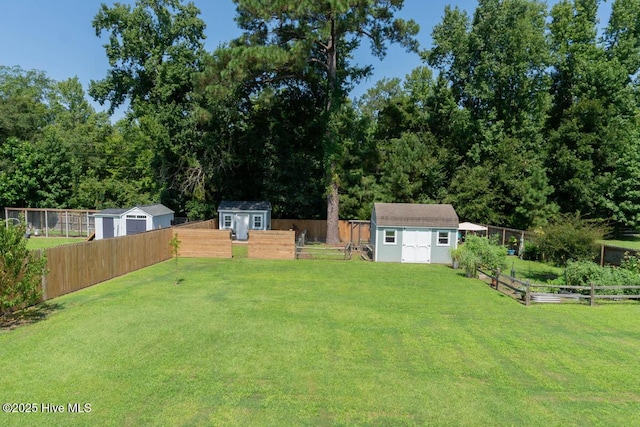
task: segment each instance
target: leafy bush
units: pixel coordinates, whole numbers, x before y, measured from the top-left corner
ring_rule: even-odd
[[[27,249],[27,241],[25,238],[26,226],[23,222],[16,226],[8,226],[0,219],[0,317],[39,302],[41,295],[41,278],[46,266],[46,258]]]
[[[621,262],[620,269],[628,270],[632,272],[640,275],[640,259],[636,254],[632,256],[629,252],[625,252],[624,256]]]
[[[589,286],[593,283],[596,286],[640,286],[640,275],[630,270],[608,266],[602,267],[595,263],[590,261],[585,261],[575,262],[569,261],[566,268],[565,281],[566,285],[571,286]],[[626,294],[639,294],[638,290],[628,289],[623,290],[619,289],[604,290],[600,289],[597,294],[608,294],[612,295],[625,293]],[[590,290],[584,290],[580,292],[584,294],[589,294]]]
[[[541,258],[541,253],[540,248],[537,244],[533,242],[525,241],[524,244],[524,251],[522,256],[524,260],[539,261]]]
[[[597,222],[582,219],[578,213],[574,215],[562,215],[553,220],[536,235],[536,241],[540,250],[546,258],[553,261],[559,265],[566,265],[568,261],[592,261],[597,253],[597,241],[603,239],[606,233],[606,228]]]
[[[466,240],[461,246],[461,251],[460,264],[465,268],[468,276],[475,276],[475,270],[478,266],[482,266],[494,271],[499,268],[504,269],[507,264],[506,257],[508,249],[496,243],[495,239],[489,239],[473,235],[469,235]]]

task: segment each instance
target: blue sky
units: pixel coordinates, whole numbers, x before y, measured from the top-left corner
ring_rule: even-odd
[[[91,23],[102,2],[111,5],[113,1],[87,0],[0,0],[0,65],[19,66],[25,70],[35,69],[43,71],[52,79],[59,81],[77,76],[86,91],[91,80],[98,80],[105,77],[108,65],[102,41],[96,36]],[[237,37],[240,33],[234,22],[235,6],[232,0],[192,0],[201,11],[201,18],[206,22],[206,48],[211,51],[221,43]],[[441,21],[445,5],[457,6],[472,14],[477,4],[477,0],[405,0],[405,5],[399,17],[415,19],[421,28],[418,38],[422,47],[430,47],[432,27]],[[355,59],[362,64],[371,64],[375,67],[373,76],[354,90],[351,96],[359,96],[377,81],[385,77],[403,77],[421,63],[417,55],[406,53],[402,49],[391,47],[386,57],[382,62],[368,56],[365,48]],[[611,0],[601,10],[602,16],[608,16]],[[121,0],[122,3],[134,3],[134,0]],[[94,104],[97,110],[104,110],[99,104]]]

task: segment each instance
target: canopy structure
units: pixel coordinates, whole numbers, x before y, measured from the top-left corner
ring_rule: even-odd
[[[463,242],[466,240],[466,236],[470,233],[470,234],[475,235],[488,236],[488,227],[476,224],[469,222],[464,222],[459,224],[458,230],[459,242]]]
[[[473,231],[475,232],[482,231],[486,232],[488,229],[487,227],[469,222],[464,222],[459,224],[459,228],[458,226],[459,231]]]

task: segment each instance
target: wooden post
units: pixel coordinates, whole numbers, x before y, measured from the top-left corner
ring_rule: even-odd
[[[593,306],[595,305],[595,289],[593,281],[590,285],[591,286],[590,293],[591,300],[590,305]]]
[[[525,283],[526,288],[525,301],[525,305],[528,306],[530,305],[531,298],[530,289],[530,283],[528,282]]]
[[[600,262],[600,266],[603,267],[604,267],[605,257],[605,246],[606,245],[602,244],[601,245]]]

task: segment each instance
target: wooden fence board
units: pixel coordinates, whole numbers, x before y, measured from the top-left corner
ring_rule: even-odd
[[[250,231],[248,242],[248,257],[262,259],[295,259],[295,231]]]
[[[309,220],[287,219],[272,219],[271,226],[272,230],[292,230],[296,232],[296,238],[301,232],[306,230],[306,237],[308,241],[326,241],[326,220]],[[370,241],[370,225],[361,223],[352,223],[347,220],[339,220],[339,234],[341,242],[351,242],[355,244],[360,244],[357,240],[366,241]]]
[[[169,242],[172,236],[171,229],[162,229],[134,235],[61,246],[46,249],[48,275],[43,278],[43,299],[46,300],[78,290],[154,264],[171,258]]]
[[[184,257],[221,258],[232,258],[232,242],[229,230],[203,229],[186,229],[181,227],[175,231],[180,242],[179,249],[179,256]]]
[[[210,220],[198,221],[185,223],[174,226],[174,229],[218,229],[218,224],[217,220],[212,219]]]

